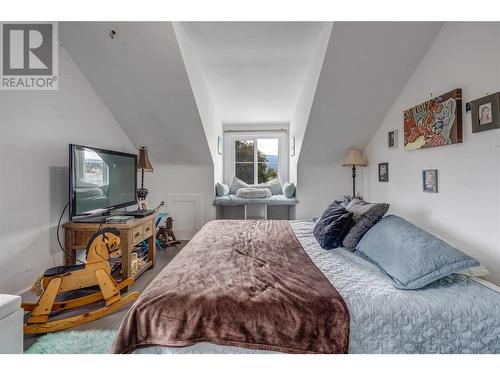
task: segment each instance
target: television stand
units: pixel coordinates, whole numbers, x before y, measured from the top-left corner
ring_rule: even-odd
[[[152,214],[145,217],[135,219],[129,223],[121,224],[114,224],[98,222],[68,222],[63,225],[65,229],[65,248],[66,252],[65,259],[65,265],[75,265],[76,250],[84,250],[89,240],[96,230],[106,227],[112,227],[117,228],[120,232],[122,259],[121,258],[122,280],[132,278],[136,279],[147,270],[155,266],[156,248],[155,235],[156,237],[155,214]],[[145,240],[148,242],[148,259],[142,267],[132,272],[132,252],[135,246]],[[107,216],[99,216],[95,218],[104,220]]]

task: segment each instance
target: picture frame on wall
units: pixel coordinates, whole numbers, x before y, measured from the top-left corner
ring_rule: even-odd
[[[455,89],[404,111],[403,115],[404,119],[404,148],[406,151],[444,146],[463,142],[462,118],[462,89]]]
[[[387,133],[387,147],[390,149],[394,149],[398,147],[398,131],[397,129],[393,129],[388,132]]]
[[[436,169],[432,169],[428,170],[424,170],[422,173],[423,185],[423,191],[425,192],[434,193],[438,193],[438,170]]]
[[[389,180],[389,163],[387,162],[383,162],[385,163],[379,163],[378,166],[378,178],[379,182],[388,182]]]
[[[295,156],[295,137],[291,137],[290,142],[290,154],[291,156]]]
[[[497,93],[483,97],[484,98],[477,99],[471,102],[471,112],[472,132],[475,133],[500,128],[500,92]]]
[[[217,151],[219,155],[222,155],[223,153],[223,140],[222,136],[219,135],[217,138]]]

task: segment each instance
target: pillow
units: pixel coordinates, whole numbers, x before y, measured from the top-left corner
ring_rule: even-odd
[[[316,224],[312,232],[323,249],[330,249],[340,247],[343,239],[350,228],[354,223],[353,218],[353,213],[349,213],[346,209],[342,207],[334,202],[330,204]]]
[[[278,178],[270,180],[266,183],[263,183],[255,185],[249,185],[256,188],[267,188],[271,191],[272,195],[275,195],[282,194],[282,187],[280,182]]]
[[[353,198],[346,207],[347,211],[352,212],[355,224],[352,227],[344,239],[343,244],[344,247],[349,250],[354,251],[359,242],[366,232],[376,224],[385,214],[389,208],[389,204],[383,203],[368,203],[363,200],[358,198]]]
[[[284,194],[286,198],[291,198],[295,196],[295,186],[293,183],[285,182],[282,187],[283,193]]]
[[[484,277],[489,275],[490,271],[482,265],[480,265],[454,272],[455,274],[459,274],[472,277]]]
[[[454,272],[479,265],[479,262],[431,234],[398,216],[390,215],[383,219],[366,233],[357,246],[357,253],[376,265],[391,278],[394,286],[400,289],[419,289]]]
[[[228,185],[219,183],[217,183],[216,186],[216,192],[217,196],[221,197],[229,195],[230,190]]]
[[[237,190],[241,188],[246,188],[251,186],[245,182],[241,180],[236,177],[233,177],[233,178],[230,189],[230,193],[232,194],[236,194]]]
[[[237,190],[236,196],[244,198],[268,198],[272,196],[271,192],[268,188],[263,189],[259,188],[250,187],[248,188],[241,188]]]

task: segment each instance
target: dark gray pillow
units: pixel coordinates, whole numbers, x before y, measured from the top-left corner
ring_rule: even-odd
[[[359,242],[366,232],[374,226],[385,214],[389,208],[389,204],[383,203],[369,203],[359,198],[355,198],[346,206],[346,210],[353,213],[353,219],[355,223],[345,237],[343,241],[343,246],[349,250],[354,251]]]
[[[352,218],[353,214],[349,212],[344,208],[335,202],[330,204],[316,224],[313,230],[313,234],[322,248],[329,249],[340,247],[344,238],[344,237],[354,223]]]

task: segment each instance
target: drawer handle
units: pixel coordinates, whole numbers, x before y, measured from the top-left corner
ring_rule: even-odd
[[[140,232],[136,232],[134,236],[137,237],[138,237],[142,234]]]
[[[151,227],[146,227],[146,230],[144,231],[149,232],[151,229]]]

